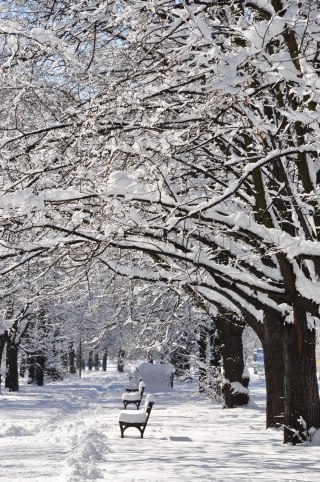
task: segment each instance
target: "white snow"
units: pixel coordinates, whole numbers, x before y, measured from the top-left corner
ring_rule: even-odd
[[[131,423],[142,423],[146,422],[147,416],[146,410],[147,408],[147,402],[144,408],[145,409],[135,410],[122,410],[119,415],[119,421]]]
[[[248,394],[250,393],[248,389],[249,388],[244,387],[240,382],[232,382],[231,385],[231,389],[233,393],[241,393]]]
[[[134,392],[132,393],[126,393],[122,394],[122,400],[125,401],[136,401],[140,400],[140,393],[138,392]]]
[[[109,363],[107,372],[84,372],[81,380],[76,376],[66,378],[62,381],[39,387],[22,384],[20,392],[11,394],[3,388],[0,397],[0,482],[26,482],[33,480],[40,482],[81,482],[97,480],[112,481],[258,481],[319,481],[320,460],[319,456],[320,434],[316,432],[313,445],[295,447],[282,445],[282,430],[265,430],[265,390],[264,379],[257,376],[250,385],[252,400],[248,407],[229,410],[199,394],[195,383],[188,381],[183,383],[176,381],[173,390],[154,393],[156,400],[143,439],[136,428],[128,428],[125,433],[125,438],[121,440],[118,420],[122,407],[121,396],[127,384],[127,374],[117,374]],[[138,410],[127,409],[134,414]]]
[[[27,210],[40,207],[39,208],[43,207],[43,200],[39,197],[33,194],[29,188],[24,190],[18,190],[13,194],[9,194],[1,196],[0,201],[0,208],[11,208],[16,209]]]
[[[141,378],[146,385],[147,391],[152,391],[156,385],[164,390],[169,388],[171,388],[171,381],[174,374],[175,370],[174,366],[170,364],[162,364],[150,363],[144,362],[139,365],[133,375],[136,382]]]

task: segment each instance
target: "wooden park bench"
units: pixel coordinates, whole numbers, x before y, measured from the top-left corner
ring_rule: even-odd
[[[124,431],[128,428],[133,427],[138,429],[141,435],[141,438],[143,438],[144,432],[147,425],[152,408],[155,402],[154,396],[152,394],[148,394],[146,398],[145,404],[145,408],[137,411],[125,410],[121,411],[119,417],[119,423],[121,434],[121,438],[124,438]]]
[[[140,381],[139,385],[138,390],[137,392],[127,392],[122,395],[122,399],[124,406],[125,410],[129,404],[135,404],[138,410],[140,407],[141,402],[145,388],[145,385],[143,381]]]

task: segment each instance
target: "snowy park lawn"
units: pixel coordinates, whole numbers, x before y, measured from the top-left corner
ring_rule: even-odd
[[[38,482],[63,482],[95,480],[148,481],[212,481],[264,480],[283,481],[320,481],[320,457],[319,446],[286,446],[282,444],[282,434],[280,430],[265,430],[265,392],[263,379],[257,378],[251,384],[252,401],[249,407],[223,411],[220,404],[212,403],[198,392],[192,382],[176,383],[174,389],[165,393],[154,393],[156,400],[143,440],[137,429],[129,428],[125,433],[125,438],[121,440],[118,422],[119,411],[122,407],[121,396],[127,383],[127,376],[111,372],[85,372],[80,380],[77,376],[69,377],[60,382],[48,384],[42,388],[22,384],[20,393],[15,394],[9,393],[3,389],[0,398],[0,480],[4,482],[20,482],[34,479]]]

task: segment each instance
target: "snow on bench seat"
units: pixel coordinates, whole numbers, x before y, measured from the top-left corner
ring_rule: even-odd
[[[137,411],[134,411],[124,410],[120,412],[119,421],[123,422],[132,423],[145,423],[147,418],[147,415],[145,409],[141,409]]]

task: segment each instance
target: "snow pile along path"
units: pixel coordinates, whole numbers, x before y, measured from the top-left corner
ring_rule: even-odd
[[[69,481],[78,481],[104,479],[103,473],[99,466],[101,462],[106,460],[105,456],[110,450],[107,444],[107,438],[101,431],[90,428],[81,429],[72,435],[71,440],[71,448],[66,460],[65,478]]]

